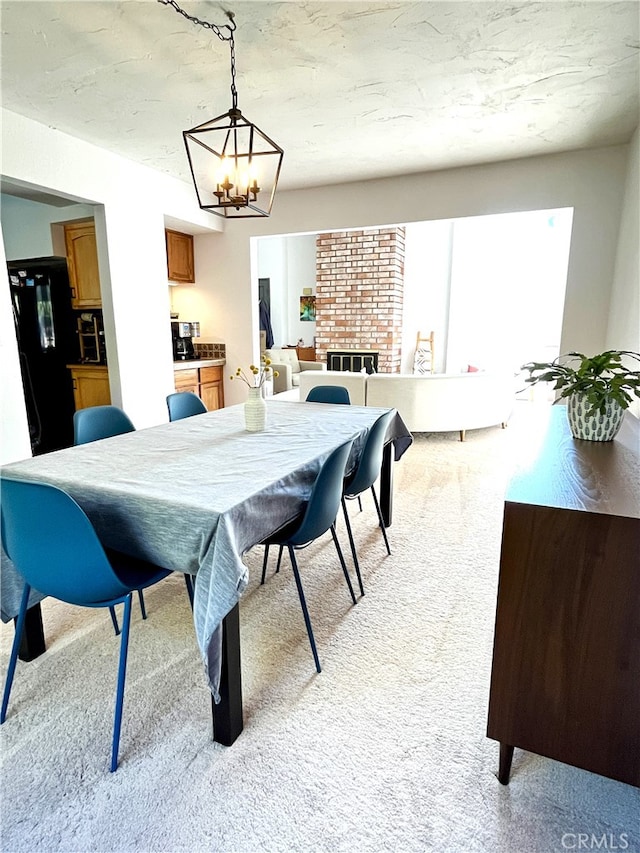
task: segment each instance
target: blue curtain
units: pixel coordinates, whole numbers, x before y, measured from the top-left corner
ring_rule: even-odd
[[[263,300],[260,300],[259,305],[259,320],[260,330],[266,332],[266,348],[269,349],[273,347],[274,340],[271,323],[269,309]]]

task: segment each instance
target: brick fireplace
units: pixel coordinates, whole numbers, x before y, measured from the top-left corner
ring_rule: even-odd
[[[316,303],[316,352],[318,360],[326,360],[327,351],[374,350],[378,352],[378,370],[392,373],[400,371],[404,274],[405,230],[402,226],[388,228],[324,233],[317,236]]]

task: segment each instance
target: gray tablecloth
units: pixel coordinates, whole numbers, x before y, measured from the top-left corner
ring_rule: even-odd
[[[18,614],[24,587],[24,580],[6,554],[2,548],[0,552],[0,615],[3,622],[7,623]],[[33,588],[29,597],[29,606],[32,607],[46,597]]]
[[[243,554],[297,514],[326,456],[348,438],[355,438],[350,464],[356,464],[371,424],[388,409],[269,401],[267,429],[261,433],[246,432],[242,405],[48,454],[3,467],[3,475],[48,482],[67,490],[87,513],[104,545],[145,559],[171,570],[196,575],[194,613],[196,632],[212,694],[218,699],[221,646],[221,621],[237,602],[248,581]],[[389,428],[388,437],[394,441],[396,459],[404,452],[413,439],[398,415]]]

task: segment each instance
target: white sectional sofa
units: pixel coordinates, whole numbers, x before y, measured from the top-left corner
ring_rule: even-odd
[[[389,374],[373,374],[367,378],[367,406],[394,406],[411,432],[438,432],[459,431],[463,441],[465,431],[500,424],[504,427],[510,417],[515,400],[515,383],[513,375],[478,372],[471,373],[417,375]]]
[[[321,373],[302,371],[300,375],[299,399],[304,400],[310,388],[323,384],[342,385],[348,388],[352,404],[396,408],[411,432],[441,432],[458,431],[463,441],[466,431],[500,424],[504,427],[510,417],[515,400],[516,382],[512,374],[483,372],[421,375],[405,374],[365,374],[331,371]]]

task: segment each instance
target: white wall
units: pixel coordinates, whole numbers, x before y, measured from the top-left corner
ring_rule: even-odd
[[[640,131],[636,129],[629,151],[629,162],[627,171],[622,220],[617,247],[616,262],[611,304],[606,335],[607,347],[636,351],[640,351],[640,336],[638,320],[640,313],[640,274],[639,270],[640,238],[640,218],[639,214],[640,194]]]
[[[154,206],[145,209],[142,204],[132,205],[129,199],[123,198],[96,208],[96,228],[105,332],[112,402],[125,410],[137,428],[154,425],[168,419],[165,396],[174,391],[173,358],[170,321],[170,308],[166,277],[166,261],[163,212]]]
[[[617,247],[615,272],[608,321],[605,346],[608,349],[622,349],[640,353],[640,217],[639,213],[640,199],[640,129],[637,128],[630,145],[622,219]],[[640,400],[636,400],[630,409],[640,418]],[[637,362],[632,365],[632,369],[640,369]]]
[[[226,337],[217,337],[213,330],[212,316],[216,311],[214,304],[215,299],[207,288],[202,288],[203,281],[208,280],[208,271],[201,266],[199,253],[197,249],[199,237],[196,233],[194,238],[195,272],[195,283],[183,283],[172,285],[168,287],[171,311],[178,313],[181,320],[191,322],[196,321],[200,323],[200,342],[224,342]]]
[[[286,238],[274,237],[262,239],[258,242],[257,249],[258,278],[268,278],[270,283],[271,322],[275,348],[291,343],[289,332],[289,293],[286,244]]]
[[[31,449],[24,394],[18,357],[10,295],[10,287],[0,287],[0,371],[2,378],[0,385],[0,464],[4,464],[31,456]],[[6,271],[6,260],[3,243],[0,239],[0,268]]]
[[[427,337],[434,331],[434,371],[444,373],[447,344],[451,261],[453,238],[453,222],[449,220],[433,222],[410,223],[406,226],[402,353],[401,372],[412,373],[417,335]]]
[[[94,216],[94,209],[92,205],[75,204],[59,207],[2,194],[0,198],[0,212],[5,253],[8,261],[57,255],[52,241],[51,224],[77,219],[90,218]]]
[[[464,218],[454,221],[449,326],[446,366],[448,372],[464,371],[470,363],[482,369],[500,368],[517,372],[522,364],[533,360],[546,361],[559,356],[559,349],[572,221],[572,209],[562,209]]]
[[[305,346],[313,346],[316,332],[316,321],[300,321],[300,298],[304,287],[312,289],[312,295],[316,295],[316,234],[297,237],[286,237],[288,301],[289,320],[288,325],[288,338],[287,343],[295,345],[300,338],[304,341]]]

